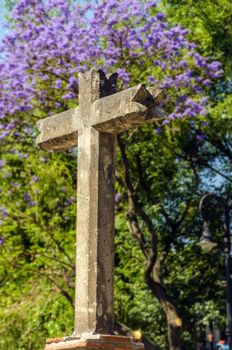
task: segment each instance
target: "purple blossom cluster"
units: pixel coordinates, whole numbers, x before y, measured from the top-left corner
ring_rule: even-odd
[[[0,214],[2,219],[6,219],[8,216],[8,210],[6,208],[2,207],[0,207]]]
[[[115,196],[115,203],[118,204],[119,204],[122,198],[122,194],[119,192],[117,192]]]
[[[144,2],[137,0],[102,0],[93,4],[83,5],[65,0],[19,0],[12,13],[12,22],[9,29],[9,33],[2,42],[0,49],[2,56],[0,63],[0,141],[9,136],[18,137],[29,134],[33,131],[27,126],[22,126],[20,132],[17,128],[22,118],[29,115],[28,124],[32,121],[34,111],[39,109],[47,114],[67,108],[70,101],[77,103],[78,89],[78,73],[85,71],[92,66],[110,71],[117,71],[125,86],[141,81],[151,83],[166,89],[171,96],[167,102],[168,106],[168,114],[162,124],[168,124],[174,119],[204,115],[206,111],[205,104],[202,100],[205,89],[211,86],[213,80],[219,78],[223,73],[220,62],[211,62],[209,58],[201,56],[196,50],[196,45],[187,40],[188,30],[184,29],[179,26],[171,27],[167,22],[164,14],[159,13],[154,0],[148,0]]]
[[[0,169],[4,167],[6,163],[6,161],[2,159],[0,159]]]
[[[23,201],[25,202],[27,206],[32,206],[36,205],[35,200],[34,202],[31,198],[31,194],[29,193],[24,193],[23,197]]]
[[[69,206],[73,204],[75,200],[76,199],[72,196],[66,201],[66,205]]]

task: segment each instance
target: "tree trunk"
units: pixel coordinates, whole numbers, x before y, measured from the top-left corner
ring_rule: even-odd
[[[152,293],[158,300],[162,306],[163,309],[166,316],[169,347],[169,350],[182,350],[181,341],[181,320],[178,316],[176,309],[169,299],[166,293],[160,277],[161,275],[161,271],[160,262],[158,258],[155,265],[153,268],[152,273],[149,273],[150,269],[148,268],[145,273],[145,281]]]
[[[167,329],[168,333],[169,349],[172,350],[181,350],[181,346],[180,327],[180,320],[177,313],[175,308],[174,307],[170,302],[166,301],[163,306],[167,321]]]
[[[126,152],[125,145],[119,135],[118,140],[118,144],[120,149],[125,172],[125,181],[128,197],[128,211],[126,217],[129,229],[132,235],[137,241],[147,261],[147,265],[144,273],[145,281],[152,293],[158,300],[162,306],[166,316],[168,332],[169,350],[181,350],[181,336],[180,331],[181,321],[174,306],[169,299],[165,291],[162,281],[162,265],[167,257],[170,248],[171,240],[167,241],[163,253],[162,251],[159,258],[158,255],[158,240],[156,228],[149,216],[143,208],[140,203],[137,191],[131,179],[130,172],[130,166]],[[147,240],[140,226],[138,218],[140,218],[145,224],[150,235],[150,245],[147,244]],[[181,223],[189,210],[184,210],[180,221]],[[173,237],[176,233],[176,231],[180,224],[175,224],[175,232],[173,232]],[[172,231],[174,226],[172,225]]]

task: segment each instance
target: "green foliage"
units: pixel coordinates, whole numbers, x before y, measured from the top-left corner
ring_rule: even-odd
[[[225,325],[224,289],[218,277],[224,275],[223,258],[218,249],[211,257],[201,253],[195,245],[201,234],[201,222],[198,216],[197,208],[200,196],[209,189],[221,194],[230,192],[231,154],[231,120],[232,96],[220,83],[209,92],[210,102],[207,118],[208,126],[201,125],[205,120],[199,118],[194,124],[190,121],[174,122],[159,136],[153,126],[147,125],[138,132],[133,130],[121,137],[125,143],[130,166],[131,177],[139,197],[139,202],[151,219],[157,231],[159,257],[169,243],[170,251],[162,267],[163,280],[167,293],[175,304],[183,321],[183,339],[190,349],[194,349],[199,337],[199,330],[203,331],[208,322],[214,320],[220,328]],[[63,154],[49,154],[36,150],[34,145],[35,135],[25,135],[24,144],[19,144],[13,139],[1,149],[3,159],[6,163],[0,174],[1,192],[1,203],[8,212],[2,212],[0,229],[5,241],[0,247],[1,304],[0,349],[19,350],[42,349],[46,338],[72,334],[73,313],[75,242],[75,208],[76,170],[76,151]],[[166,320],[161,306],[148,290],[144,280],[146,261],[136,240],[130,235],[125,218],[128,210],[127,191],[124,182],[124,172],[121,156],[118,150],[116,190],[122,194],[121,202],[117,205],[116,219],[115,309],[117,320],[134,329],[141,328],[145,335],[155,341],[162,350],[167,349]],[[231,71],[231,5],[229,0],[218,1],[172,1],[164,0],[162,5],[171,21],[190,28],[190,37],[199,44],[203,55],[211,55],[224,61],[228,79]],[[128,68],[134,78],[133,84],[146,80],[147,75],[158,75],[162,73],[149,62],[143,67],[137,67],[136,62]],[[39,110],[32,116],[24,115],[24,122],[33,127],[35,120],[48,112]],[[222,248],[220,223],[215,222],[215,237]],[[140,223],[148,246],[151,242],[146,226],[140,218]],[[205,133],[206,141],[196,138],[200,133]],[[187,207],[187,215],[181,220],[182,215]],[[176,230],[172,228],[180,221]]]
[[[160,349],[167,345],[165,334],[166,333],[165,318],[160,305],[154,298],[148,290],[144,280],[144,270],[145,260],[143,256],[136,240],[131,237],[125,224],[125,219],[121,213],[116,218],[116,237],[115,241],[116,245],[116,254],[115,259],[116,263],[115,272],[115,310],[116,318],[118,321],[127,325],[133,330],[142,329],[144,335],[151,339],[155,340],[156,344],[160,346]]]
[[[0,275],[1,279],[1,299],[0,316],[2,321],[0,328],[0,348],[27,350],[32,349],[42,349],[46,338],[60,335],[71,334],[73,325],[73,308],[71,304],[74,293],[75,227],[75,221],[74,190],[76,186],[75,176],[76,172],[74,155],[48,155],[35,149],[34,140],[28,137],[23,145],[16,145],[13,150],[12,144],[4,147],[12,147],[12,152],[5,152],[4,159],[6,163],[0,174],[1,192],[1,203],[7,211],[2,212],[1,232],[4,236],[4,241],[0,247],[1,253]],[[66,299],[62,294],[64,288]]]
[[[47,337],[54,338],[59,334],[64,336],[68,331],[71,335],[73,325],[72,322],[74,317],[72,308],[65,298],[58,294],[53,292],[43,278],[28,281],[27,286],[27,291],[24,290],[20,297],[19,294],[14,302],[10,301],[8,305],[4,305],[4,308],[0,310],[0,318],[5,321],[0,324],[0,348],[12,350],[18,349],[25,350],[37,350],[44,348],[45,341]]]
[[[231,73],[232,65],[231,67],[232,45],[232,9],[230,0],[200,0],[196,1],[188,0],[163,0],[164,7],[169,19],[173,21],[173,23],[178,23],[189,29],[190,29],[190,36],[192,40],[198,44],[201,50],[204,55],[209,55],[216,58],[225,63],[226,70]]]
[[[195,349],[196,342],[204,339],[204,334],[199,340],[199,329],[204,332],[205,320],[214,320],[215,325],[221,326],[225,313],[224,290],[218,279],[218,275],[224,276],[223,258],[218,250],[215,255],[209,256],[201,253],[195,244],[199,240],[201,233],[201,223],[198,216],[197,209],[199,201],[199,194],[209,188],[222,191],[229,183],[226,179],[217,180],[214,187],[215,172],[206,164],[213,164],[219,162],[217,152],[210,142],[197,140],[198,126],[185,121],[174,125],[164,133],[158,136],[150,126],[143,127],[139,133],[132,132],[128,135],[124,135],[133,183],[136,183],[136,190],[139,194],[139,202],[152,219],[158,235],[159,254],[160,256],[170,243],[171,248],[167,258],[162,267],[163,282],[167,293],[179,311],[179,315],[183,322],[183,340],[190,349]],[[146,318],[147,306],[151,295],[145,294],[142,298],[138,292],[143,285],[143,275],[140,280],[136,271],[139,284],[136,290],[140,298],[140,305],[137,306],[136,299],[131,288],[127,291],[129,283],[124,284],[120,275],[120,282],[128,296],[133,296],[133,303],[138,311],[145,309],[142,313],[144,321],[140,321],[141,327],[145,332],[149,329],[149,336],[163,349],[167,349],[166,338],[160,335],[165,332],[164,315],[160,307],[153,301],[152,305],[153,313],[153,322]],[[221,123],[216,117],[218,125],[214,125],[214,118],[209,115],[209,119],[216,129],[220,140],[226,140]],[[133,325],[137,317],[133,314],[134,309],[127,300],[129,307],[127,311],[126,322]],[[133,260],[132,253],[136,248],[135,243],[131,240],[131,248],[126,248],[122,251],[130,251],[129,259],[135,272],[137,264]],[[219,158],[224,159],[226,166],[220,169],[223,175],[227,175],[227,167],[231,167],[221,154]],[[149,235],[144,224],[140,222],[148,245],[150,243]],[[122,260],[123,272],[128,273],[125,255]],[[123,236],[122,241],[117,247],[124,246],[130,241]],[[124,201],[118,209],[122,211],[127,211],[127,206]],[[218,240],[221,247],[223,233],[219,231]],[[206,135],[211,135],[211,128],[206,127],[204,131]],[[202,312],[198,314],[199,304],[205,305]],[[188,209],[187,215],[181,218],[187,207]],[[121,188],[122,195],[126,196],[125,189]],[[134,283],[132,275],[130,275],[130,282]],[[144,259],[139,266],[145,266]],[[215,314],[222,315],[215,319]],[[121,160],[119,155],[119,170]],[[207,148],[208,155],[204,154]],[[123,230],[119,228],[121,235]],[[124,294],[120,289],[120,295]],[[219,136],[220,132],[224,135]]]

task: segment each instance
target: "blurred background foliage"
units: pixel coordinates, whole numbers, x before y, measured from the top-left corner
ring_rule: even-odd
[[[221,195],[231,195],[231,167],[232,151],[231,146],[232,74],[232,9],[230,0],[197,0],[161,0],[158,6],[166,14],[169,25],[179,24],[190,30],[188,35],[191,41],[197,43],[199,52],[204,56],[209,56],[222,61],[225,73],[208,91],[210,101],[206,120],[199,117],[195,121],[183,120],[166,127],[160,135],[150,126],[145,126],[138,132],[131,131],[122,135],[121,140],[126,147],[131,179],[139,198],[139,203],[149,216],[157,232],[159,252],[163,251],[168,241],[172,247],[161,269],[163,282],[167,293],[178,311],[178,316],[182,321],[182,342],[189,350],[196,349],[196,343],[205,340],[205,328],[212,322],[220,329],[225,329],[225,308],[223,280],[224,274],[224,263],[222,250],[216,250],[210,255],[203,254],[195,244],[200,237],[202,222],[197,210],[200,197],[207,191],[213,191]],[[43,349],[46,338],[72,334],[75,266],[76,166],[76,150],[60,154],[48,154],[35,148],[36,131],[24,134],[23,142],[17,143],[13,137],[0,150],[4,164],[1,168],[0,181],[1,185],[0,268],[1,283],[0,334],[0,349],[16,350]],[[125,183],[125,169],[119,148],[117,154],[116,213],[115,300],[116,320],[133,329],[139,329],[161,349],[168,349],[167,321],[160,303],[155,299],[144,280],[144,268],[147,262],[135,237],[131,235],[128,226],[128,189]],[[146,73],[134,65],[131,70],[135,84],[138,76],[145,81]],[[215,222],[215,238],[222,249],[221,222]],[[16,2],[5,1],[7,18]],[[137,219],[149,243],[149,234],[142,219]],[[44,116],[47,112],[38,110],[34,121]],[[180,219],[187,205],[187,214]],[[147,66],[149,73],[154,69]]]

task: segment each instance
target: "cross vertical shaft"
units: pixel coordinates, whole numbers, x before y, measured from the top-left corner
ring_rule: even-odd
[[[115,135],[99,132],[91,126],[84,126],[78,133],[78,176],[77,205],[77,240],[76,285],[75,310],[75,335],[79,335],[85,333],[113,334],[114,315],[113,304],[113,290],[114,244],[114,173]],[[89,107],[94,100],[100,98],[102,94],[107,94],[100,76],[97,72],[91,72],[89,77],[82,77],[80,80],[80,103],[81,107],[85,112],[85,119],[89,117]],[[90,86],[92,89],[87,90]]]

